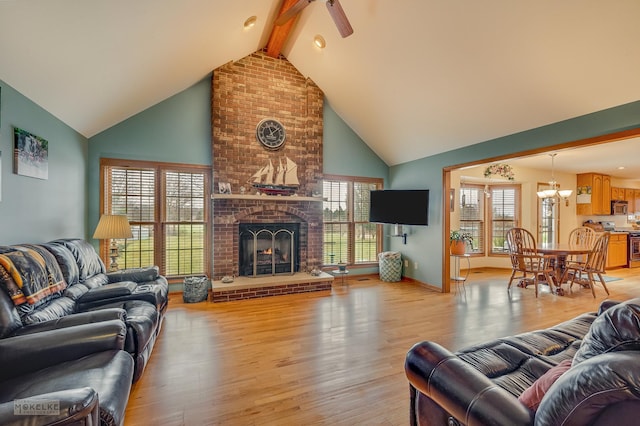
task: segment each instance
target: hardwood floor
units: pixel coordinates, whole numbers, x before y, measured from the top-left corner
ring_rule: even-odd
[[[535,299],[534,288],[505,290],[510,270],[482,269],[472,270],[464,292],[440,294],[410,282],[388,283],[379,281],[376,277],[349,277],[347,287],[335,283],[331,294],[309,293],[223,303],[183,304],[181,294],[172,295],[163,328],[142,378],[133,387],[126,414],[126,425],[288,425],[298,424],[361,425],[408,425],[409,391],[403,367],[406,353],[414,343],[424,340],[434,340],[453,350],[498,337],[549,326],[587,311],[595,311],[607,295],[601,287],[596,288],[597,299],[593,298],[589,289],[576,288],[565,296],[556,296],[541,288],[539,298]],[[640,297],[640,269],[609,270],[608,275],[625,279],[607,283],[613,300]]]

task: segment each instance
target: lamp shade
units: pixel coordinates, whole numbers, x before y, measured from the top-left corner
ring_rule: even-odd
[[[94,239],[115,239],[132,238],[132,231],[128,220],[125,215],[108,215],[104,214],[100,219],[93,236]]]

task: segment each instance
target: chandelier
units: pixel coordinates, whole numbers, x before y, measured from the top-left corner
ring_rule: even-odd
[[[569,198],[572,194],[572,190],[559,190],[558,185],[555,179],[554,174],[554,159],[557,153],[549,154],[551,158],[551,181],[549,181],[550,189],[543,190],[537,192],[537,196],[542,199],[549,199],[552,203],[556,201],[563,200],[565,201],[565,205],[568,206],[569,204]]]

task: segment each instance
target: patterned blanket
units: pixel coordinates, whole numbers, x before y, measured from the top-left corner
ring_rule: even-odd
[[[41,246],[25,244],[10,246],[0,246],[0,286],[9,295],[16,306],[27,304],[34,305],[56,296],[67,286],[60,269],[53,255]]]

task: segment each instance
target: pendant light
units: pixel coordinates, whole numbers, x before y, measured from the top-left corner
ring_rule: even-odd
[[[573,191],[569,189],[567,190],[562,190],[558,189],[558,186],[554,176],[554,160],[557,153],[548,154],[551,158],[551,181],[549,181],[550,189],[543,190],[537,192],[537,196],[542,199],[549,199],[552,203],[556,201],[563,200],[565,201],[565,205],[568,206],[569,204],[569,198]]]

